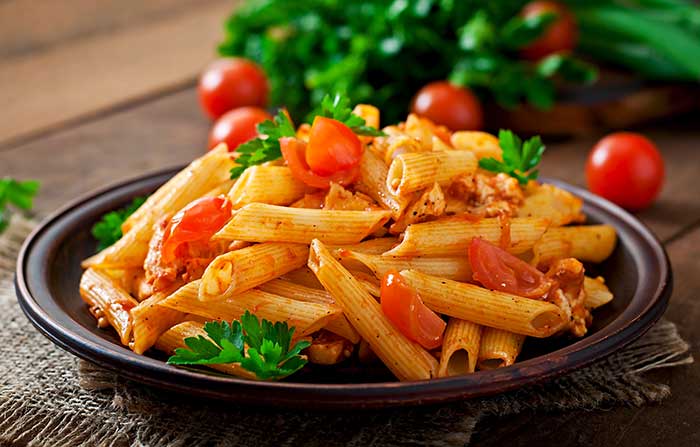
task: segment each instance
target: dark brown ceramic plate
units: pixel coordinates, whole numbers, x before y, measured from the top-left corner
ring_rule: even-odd
[[[603,264],[593,268],[593,273],[604,274],[616,300],[595,313],[594,323],[589,335],[582,339],[528,340],[519,362],[511,367],[464,376],[417,382],[396,382],[382,366],[372,369],[355,367],[351,361],[339,368],[312,367],[283,382],[272,383],[248,381],[192,369],[183,369],[167,365],[158,353],[140,356],[121,346],[111,331],[98,329],[78,294],[81,260],[95,252],[96,244],[90,234],[90,227],[103,213],[125,205],[134,197],[151,192],[173,175],[174,169],[123,183],[79,199],[48,218],[26,241],[19,257],[16,279],[18,300],[26,315],[43,334],[59,346],[76,355],[134,380],[159,387],[210,398],[275,406],[342,409],[435,403],[503,392],[569,372],[621,348],[641,335],[663,314],[668,302],[672,286],[669,263],[663,248],[651,232],[635,218],[614,205],[585,191],[560,182],[552,182],[575,193],[585,200],[585,211],[590,221],[612,224],[619,234],[619,243],[612,256]]]

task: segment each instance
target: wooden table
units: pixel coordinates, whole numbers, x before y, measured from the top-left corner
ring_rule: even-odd
[[[0,3],[0,67],[0,176],[40,179],[43,189],[35,204],[38,212],[45,215],[80,194],[113,182],[189,161],[203,152],[209,124],[200,111],[194,86],[197,73],[214,54],[215,43],[220,37],[220,25],[231,8],[230,2],[214,0],[103,1],[95,8],[93,0],[7,0]],[[652,372],[651,378],[671,385],[673,396],[660,405],[637,408],[613,408],[605,412],[525,413],[510,418],[487,420],[479,428],[474,445],[577,445],[642,446],[670,445],[677,447],[700,445],[700,364]],[[700,132],[697,115],[641,129],[661,147],[667,164],[667,181],[661,198],[652,208],[638,215],[663,240],[673,264],[676,287],[666,317],[677,323],[682,336],[690,342],[697,357],[700,340],[700,255]],[[586,138],[549,144],[542,174],[584,185],[583,166],[587,151],[601,135],[592,135]]]

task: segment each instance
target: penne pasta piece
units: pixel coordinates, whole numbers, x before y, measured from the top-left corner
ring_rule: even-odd
[[[575,222],[583,222],[586,216],[582,213],[583,201],[569,192],[551,185],[543,184],[532,184],[527,187],[524,200],[517,212],[518,216],[523,217],[548,218],[552,227],[560,226]]]
[[[159,292],[141,302],[130,311],[133,325],[132,336],[132,341],[129,346],[135,353],[142,354],[152,347],[161,335],[173,326],[185,320],[186,314],[176,310],[164,308],[156,305],[168,297],[171,293],[176,292],[177,287],[172,287],[171,289]]]
[[[345,314],[363,338],[368,341],[372,349],[391,371],[401,380],[414,380],[429,379],[436,376],[438,364],[435,358],[418,344],[406,338],[383,314],[379,304],[366,290],[338,261],[334,259],[326,247],[318,240],[314,240],[311,244],[309,259],[309,266],[317,276],[319,280],[342,308]]]
[[[509,366],[513,364],[520,352],[525,339],[525,335],[517,334],[499,329],[491,328],[486,327],[482,332],[481,345],[478,356],[478,366],[480,370],[489,370]]]
[[[469,244],[473,238],[480,237],[492,243],[499,245],[503,239],[510,240],[508,251],[515,254],[522,253],[532,248],[541,237],[547,228],[549,222],[545,219],[525,218],[515,218],[507,220],[503,220],[496,218],[487,218],[475,221],[460,217],[452,217],[435,221],[409,225],[400,244],[383,255],[388,256],[466,256]]]
[[[475,371],[481,342],[482,327],[480,325],[467,321],[455,318],[450,318],[443,337],[443,343],[440,358],[440,363],[438,377],[444,377],[460,375],[471,373]]]
[[[341,309],[336,305],[305,302],[294,300],[255,289],[249,290],[232,297],[206,302],[199,300],[198,296],[201,280],[197,280],[186,285],[162,301],[157,304],[167,308],[198,315],[213,320],[224,320],[231,321],[240,318],[246,310],[272,322],[286,322],[291,327],[296,327],[295,337],[305,336],[326,327],[328,323],[341,315]]]
[[[603,278],[599,277],[596,278],[584,277],[584,289],[586,296],[584,302],[584,306],[589,309],[594,309],[602,306],[612,301],[614,296],[607,287]]]
[[[237,211],[226,226],[214,236],[215,239],[238,240],[253,242],[287,242],[308,244],[315,238],[330,244],[352,244],[357,243],[383,226],[390,217],[389,211],[364,211],[324,210],[284,207],[257,203],[245,206]]]
[[[356,185],[356,189],[371,197],[385,208],[391,211],[392,216],[395,220],[399,218],[410,202],[411,197],[403,197],[397,196],[389,191],[387,184],[388,167],[380,157],[371,150],[365,150],[360,163],[360,178]]]
[[[477,160],[473,153],[468,151],[448,150],[450,151],[402,153],[396,156],[390,165],[387,177],[387,188],[390,193],[400,196],[405,196],[409,193],[427,188],[436,183],[442,186],[447,186],[454,180],[461,176],[474,173],[477,167]]]
[[[270,293],[296,300],[322,304],[334,304],[335,302],[330,294],[326,290],[310,288],[281,279],[275,279],[258,286],[258,289]],[[328,323],[325,329],[341,336],[355,344],[360,341],[360,336],[343,314],[340,317]]]
[[[82,264],[83,268],[99,266],[124,268],[142,266],[148,251],[148,244],[154,232],[154,225],[165,216],[175,213],[195,199],[200,197],[224,182],[229,178],[229,170],[234,164],[224,144],[219,146],[193,162],[183,171],[161,187],[165,192],[158,191],[153,195],[156,199],[146,201],[140,209],[144,209],[139,216],[128,225],[132,228],[118,241],[114,245],[87,259]]]
[[[247,204],[256,202],[275,205],[288,205],[303,197],[307,189],[305,185],[294,177],[287,166],[263,166],[257,165],[246,169],[227,194],[235,210]]]
[[[380,120],[380,112],[378,108],[372,105],[366,104],[357,104],[353,110],[353,114],[357,115],[365,120],[365,125],[379,130]]]
[[[318,280],[313,272],[306,265],[298,269],[292,271],[281,276],[281,278],[290,282],[310,288],[325,290]]]
[[[130,310],[138,305],[138,301],[132,297],[104,272],[89,268],[82,275],[79,288],[81,297],[90,307],[91,314],[97,318],[99,327],[106,326],[105,321],[115,329],[123,345],[128,345],[131,337],[132,325]]]
[[[491,134],[479,131],[457,131],[452,134],[450,139],[454,149],[470,151],[475,155],[477,159],[488,158],[494,158],[502,162],[502,150],[500,147],[498,138]]]
[[[215,258],[207,267],[203,274],[199,293],[200,299],[205,301],[219,299],[232,296],[255,287],[277,277],[303,266],[308,258],[308,246],[299,244],[279,243],[263,243],[226,253]]]
[[[517,333],[541,338],[550,336],[566,327],[569,322],[558,307],[551,303],[489,290],[475,285],[463,283],[421,273],[414,270],[403,270],[401,275],[408,284],[418,292],[426,305],[436,312],[476,323],[485,326],[497,328]]]
[[[349,271],[353,276],[367,291],[371,295],[376,298],[379,298],[381,294],[380,283],[378,279],[371,274],[359,271]]]
[[[186,321],[169,329],[159,337],[155,344],[155,348],[169,355],[174,355],[176,349],[180,348],[189,349],[185,343],[185,338],[195,338],[199,336],[209,338],[203,328],[203,324],[198,322],[190,321]],[[244,368],[238,363],[207,365],[205,366],[221,372],[246,379],[258,380],[256,374]]]
[[[329,250],[334,250],[343,249],[366,254],[376,255],[384,253],[399,244],[398,238],[388,237],[382,237],[380,238],[369,239],[356,244],[344,245],[328,246]]]
[[[555,260],[572,257],[584,262],[600,263],[610,256],[615,247],[617,239],[615,229],[608,225],[587,225],[583,226],[556,227],[548,229],[533,247],[534,256],[532,261],[533,265],[547,265]]]
[[[442,277],[459,281],[470,281],[472,277],[471,267],[468,257],[436,257],[432,258],[422,257],[408,257],[386,256],[365,254],[353,251],[341,249],[338,252],[341,263],[348,268],[346,264],[349,261],[356,261],[367,267],[380,281],[389,270],[398,270],[396,271],[411,269],[428,274]]]

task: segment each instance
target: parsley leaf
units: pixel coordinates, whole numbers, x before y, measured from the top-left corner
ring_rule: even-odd
[[[281,151],[279,142],[279,138],[284,137],[294,137],[296,134],[294,127],[285,113],[281,109],[272,121],[267,120],[257,125],[257,130],[259,134],[266,136],[265,138],[255,138],[238,146],[235,153],[239,155],[236,159],[237,166],[231,169],[231,179],[238,178],[248,167],[266,162],[275,160],[281,157]]]
[[[127,206],[119,210],[112,211],[102,216],[101,220],[93,226],[91,232],[94,238],[99,241],[98,249],[101,250],[110,246],[122,237],[122,231],[121,227],[124,222],[133,213],[146,201],[146,197],[137,197]]]
[[[40,182],[32,180],[26,181],[18,181],[11,178],[8,177],[0,179],[0,234],[9,226],[10,216],[10,211],[7,205],[10,204],[22,210],[28,210],[32,208],[33,204],[33,199],[39,190]]]
[[[502,149],[503,155],[503,160],[502,162],[494,158],[484,158],[479,161],[479,165],[482,169],[493,172],[501,172],[506,173],[515,178],[522,184],[526,184],[530,180],[537,179],[539,172],[535,169],[541,160],[545,147],[538,135],[524,142],[516,135],[512,131],[506,130],[499,130],[499,144]]]
[[[286,323],[272,323],[264,319],[260,322],[256,316],[247,311],[238,322],[234,320],[231,324],[224,322],[209,322],[205,324],[204,329],[209,338],[201,336],[186,338],[185,343],[189,349],[180,348],[175,350],[175,355],[168,359],[168,364],[181,365],[204,365],[230,363],[240,363],[242,367],[254,373],[261,379],[281,379],[301,369],[308,361],[298,354],[311,344],[307,341],[299,341],[290,348],[292,338],[295,328],[289,328]],[[248,347],[246,352],[244,345]]]
[[[332,99],[330,95],[325,95],[321,103],[320,109],[316,115],[334,119],[341,122],[350,128],[355,134],[365,136],[385,136],[383,132],[373,127],[367,126],[363,118],[353,113],[350,104],[350,99],[337,93]]]

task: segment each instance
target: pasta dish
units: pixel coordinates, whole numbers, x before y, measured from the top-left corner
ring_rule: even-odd
[[[581,199],[555,186],[537,182],[535,166],[544,149],[538,137],[524,141],[504,130],[497,136],[482,132],[448,130],[411,113],[402,123],[379,128],[379,110],[367,104],[346,109],[337,97],[309,123],[294,127],[285,112],[258,126],[260,136],[230,152],[223,143],[193,162],[148,197],[121,225],[121,239],[84,261],[80,293],[100,327],[113,327],[122,343],[139,355],[153,349],[165,352],[174,365],[201,365],[238,377],[257,380],[280,380],[312,363],[326,365],[381,362],[400,380],[424,380],[504,367],[514,364],[527,337],[583,337],[592,323],[592,310],[613,300],[603,278],[588,276],[584,263],[601,263],[614,251],[617,233],[610,225],[585,225]]]

